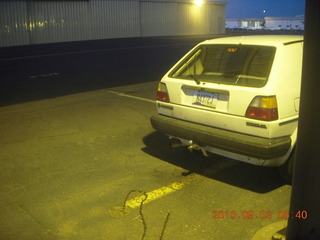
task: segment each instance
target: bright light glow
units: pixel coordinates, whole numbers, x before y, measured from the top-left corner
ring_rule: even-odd
[[[203,0],[195,0],[194,3],[194,4],[198,6],[202,6],[203,4]]]

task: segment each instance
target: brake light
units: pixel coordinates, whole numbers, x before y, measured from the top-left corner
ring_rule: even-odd
[[[252,101],[247,109],[245,117],[250,118],[256,119],[260,120],[269,121],[277,120],[278,118],[278,114],[277,101],[275,96],[256,96]]]
[[[158,100],[162,101],[169,102],[169,97],[166,85],[165,84],[160,82],[158,85],[157,93],[156,98]]]

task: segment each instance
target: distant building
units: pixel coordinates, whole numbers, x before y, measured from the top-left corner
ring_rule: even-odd
[[[304,16],[297,16],[295,17],[265,17],[265,28],[267,29],[274,30],[272,29],[291,30],[304,30]]]
[[[252,18],[245,18],[243,19],[227,19],[226,22],[226,28],[233,29],[239,28],[242,29],[260,29],[263,27],[264,19]]]
[[[226,28],[229,29],[244,29],[253,30],[257,29],[274,30],[304,30],[304,16],[302,15],[303,16],[289,17],[266,17],[263,19],[253,18],[231,19],[226,19]]]
[[[241,25],[240,20],[241,19],[226,19],[226,23],[225,25],[227,29],[233,29],[240,28]]]

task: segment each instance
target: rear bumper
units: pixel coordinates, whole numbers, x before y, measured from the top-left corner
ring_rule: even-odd
[[[265,160],[277,158],[284,156],[289,150],[291,146],[291,140],[290,136],[272,139],[257,137],[229,131],[225,130],[202,125],[173,118],[161,115],[153,115],[150,120],[153,127],[159,131],[170,135],[192,141],[201,146],[208,146],[220,149],[226,151],[254,158],[263,159]]]

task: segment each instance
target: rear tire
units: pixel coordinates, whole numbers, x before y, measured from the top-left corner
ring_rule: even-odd
[[[296,156],[295,151],[296,153],[295,148],[294,148],[291,153],[288,159],[285,164],[279,167],[278,168],[279,173],[282,178],[286,183],[291,185],[292,184],[293,170],[294,165]]]

